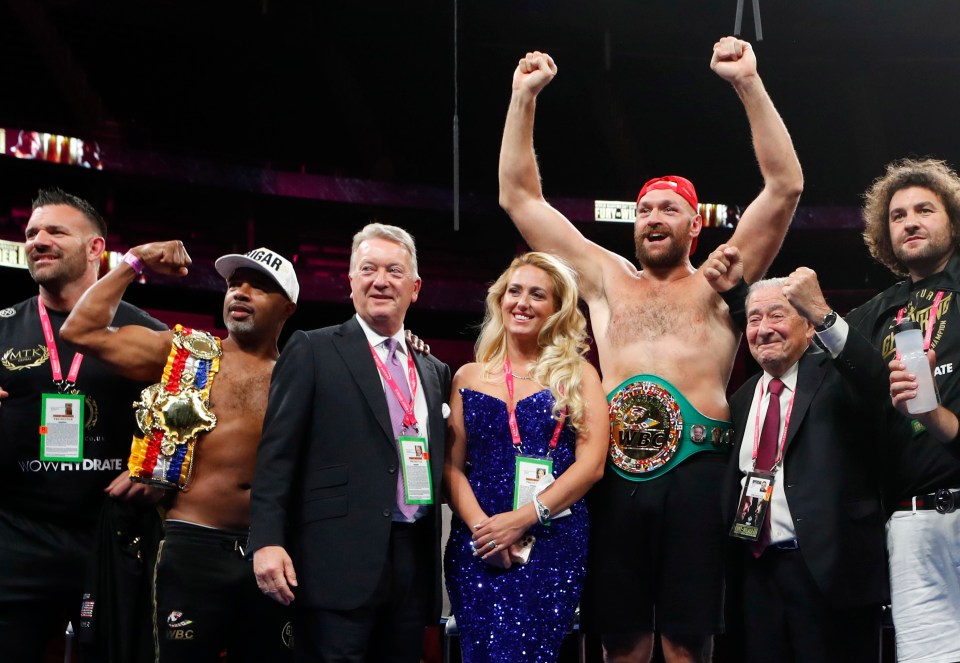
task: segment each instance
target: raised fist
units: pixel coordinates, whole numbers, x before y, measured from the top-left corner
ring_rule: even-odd
[[[738,248],[732,245],[720,244],[708,257],[702,267],[704,276],[713,289],[719,293],[724,293],[738,284],[743,275],[743,260]]]
[[[724,37],[715,43],[710,65],[712,70],[725,80],[732,83],[740,82],[757,75],[757,65],[755,53],[748,42],[732,37]]]
[[[557,67],[550,55],[538,51],[528,52],[524,58],[520,59],[513,76],[513,90],[518,91],[527,91],[535,97],[553,78],[557,72]]]
[[[139,258],[147,268],[157,273],[184,276],[188,273],[188,267],[193,263],[180,239],[159,242],[153,242],[135,247],[130,251]]]
[[[817,276],[813,270],[806,267],[799,267],[787,277],[786,284],[783,288],[783,294],[786,299],[798,312],[802,316],[815,325],[820,324],[831,309],[826,302],[819,284]]]

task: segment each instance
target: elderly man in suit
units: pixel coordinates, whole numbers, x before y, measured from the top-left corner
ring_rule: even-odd
[[[827,307],[814,271],[801,267],[785,278],[764,280],[752,285],[746,301],[748,349],[764,371],[749,380],[729,401],[736,432],[734,451],[728,470],[725,514],[732,536],[746,540],[733,557],[742,567],[742,594],[747,660],[768,663],[772,661],[877,661],[881,606],[888,598],[884,542],[884,520],[879,466],[883,459],[883,429],[890,414],[887,371],[878,351]],[[738,505],[757,496],[763,504],[755,518],[742,517]],[[816,334],[825,352],[812,344]],[[711,263],[724,258],[715,251]]]
[[[443,416],[452,378],[448,367],[432,357],[412,353],[404,341],[404,316],[421,289],[413,238],[401,228],[371,223],[354,236],[349,276],[356,315],[342,325],[292,335],[274,371],[252,493],[250,546],[260,589],[279,602],[295,604],[295,652],[297,661],[350,661],[419,662],[424,626],[439,617],[439,493],[446,425]],[[424,452],[418,459],[415,447],[422,446]]]

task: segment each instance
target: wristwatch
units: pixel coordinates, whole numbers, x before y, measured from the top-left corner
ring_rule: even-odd
[[[815,332],[823,332],[831,328],[835,323],[838,317],[835,311],[831,310],[830,312],[825,315],[821,323],[814,326]]]
[[[533,496],[533,501],[536,511],[538,520],[541,525],[545,524],[549,521],[551,514],[550,509],[539,500],[537,496]]]

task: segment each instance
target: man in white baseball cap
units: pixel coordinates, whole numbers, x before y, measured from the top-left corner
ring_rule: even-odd
[[[289,260],[267,248],[263,247],[242,254],[228,254],[216,259],[215,267],[220,275],[229,280],[236,270],[242,268],[247,268],[260,271],[268,275],[275,280],[293,303],[297,303],[299,292],[299,285],[293,265]]]
[[[172,498],[154,574],[154,628],[156,661],[215,660],[226,649],[230,660],[291,661],[292,636],[289,609],[260,594],[250,563],[244,559],[249,527],[250,493],[272,371],[279,355],[277,344],[283,325],[295,310],[300,288],[291,262],[268,248],[218,258],[215,269],[228,281],[222,314],[229,333],[222,341],[203,331],[176,326],[175,330],[159,332],[137,326],[110,328],[110,321],[128,285],[146,269],[184,277],[192,261],[180,241],[167,241],[135,246],[124,257],[124,262],[89,289],[61,329],[61,336],[125,376],[158,383],[143,392],[137,414],[142,436],[135,437],[128,465],[132,480],[169,488]]]

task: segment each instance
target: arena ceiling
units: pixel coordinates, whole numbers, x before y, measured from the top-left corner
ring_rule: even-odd
[[[125,146],[240,165],[449,188],[452,183],[454,98],[457,93],[462,188],[481,195],[495,195],[497,153],[513,67],[525,50],[550,51],[561,71],[540,102],[537,135],[546,191],[558,196],[618,199],[631,194],[646,176],[681,171],[697,181],[702,199],[738,203],[751,199],[759,184],[744,116],[733,92],[707,69],[713,41],[733,30],[736,0],[519,0],[378,2],[251,0],[88,1],[74,0],[2,0],[0,8],[0,124],[120,142]],[[960,4],[954,0],[759,0],[764,40],[756,45],[761,73],[794,138],[806,173],[805,205],[851,205],[884,163],[898,156],[935,154],[960,165],[960,135],[955,126],[960,97]],[[755,40],[751,0],[745,0],[744,36]],[[454,55],[454,8],[457,12],[456,69]]]

